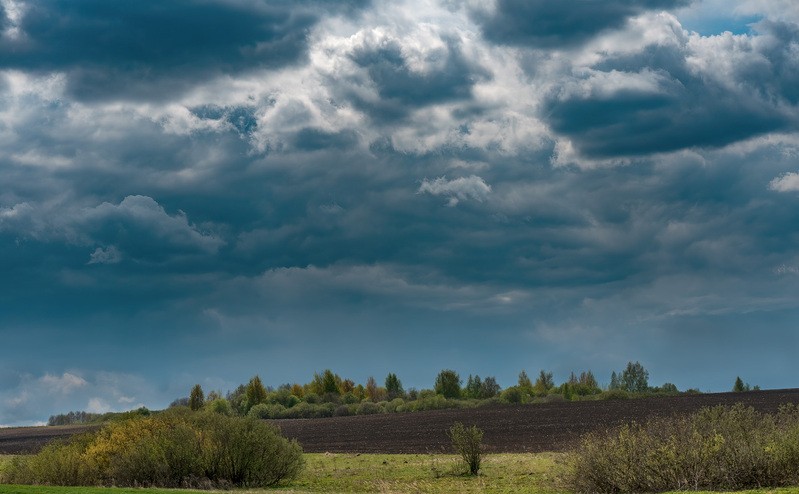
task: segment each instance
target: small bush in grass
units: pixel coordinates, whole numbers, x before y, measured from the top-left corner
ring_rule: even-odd
[[[482,445],[483,431],[475,426],[467,427],[457,421],[448,431],[448,435],[452,442],[453,447],[456,453],[459,454],[467,466],[471,475],[478,475],[480,469],[483,452]]]
[[[630,424],[615,430],[586,435],[573,457],[570,484],[576,492],[655,492],[669,490],[739,490],[753,487],[796,485],[799,481],[799,413],[794,406],[785,407],[776,415],[763,414],[741,405],[709,408],[692,415],[653,419],[643,424]]]

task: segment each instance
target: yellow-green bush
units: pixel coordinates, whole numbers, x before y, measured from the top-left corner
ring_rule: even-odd
[[[264,487],[295,478],[303,467],[302,451],[296,442],[285,439],[272,424],[250,418],[238,418],[212,413],[187,413],[177,411],[154,416],[134,418],[109,424],[95,433],[74,438],[68,442],[49,445],[36,455],[16,459],[3,475],[3,482],[27,484],[186,487]]]
[[[794,406],[786,406],[776,415],[763,414],[741,405],[709,408],[692,415],[653,419],[643,424],[626,425],[615,430],[589,434],[583,438],[581,445],[573,456],[570,477],[571,486],[578,492],[652,492],[671,490],[737,490],[755,487],[793,485],[799,484],[799,413]]]

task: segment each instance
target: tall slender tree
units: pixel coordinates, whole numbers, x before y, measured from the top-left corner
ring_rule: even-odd
[[[192,387],[190,394],[189,401],[188,405],[191,410],[196,411],[200,410],[204,406],[205,400],[204,393],[200,384],[197,384]]]
[[[267,395],[267,391],[258,375],[256,375],[251,378],[245,389],[246,403],[244,414],[248,412],[250,408],[266,401]]]
[[[398,378],[395,373],[390,373],[386,376],[385,383],[385,387],[388,394],[388,399],[393,399],[404,396],[404,392],[401,381]]]

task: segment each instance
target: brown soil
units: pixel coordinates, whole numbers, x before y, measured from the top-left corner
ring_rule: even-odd
[[[584,433],[633,421],[642,421],[649,417],[692,412],[707,406],[743,403],[764,412],[774,412],[784,403],[799,404],[799,389],[738,393],[725,393],[623,400],[563,402],[408,413],[369,415],[315,419],[291,419],[274,421],[288,437],[297,439],[306,452],[381,453],[430,453],[450,451],[446,430],[456,421],[480,427],[484,432],[484,444],[489,452],[530,452],[566,450]],[[35,452],[50,440],[90,430],[97,426],[66,426],[0,429],[0,454]]]
[[[73,425],[69,426],[28,427],[10,428],[0,428],[0,454],[20,454],[36,452],[41,449],[44,445],[54,440],[67,438],[73,435],[98,429],[98,425]]]
[[[633,421],[642,421],[649,417],[696,411],[704,407],[724,404],[731,405],[740,402],[765,412],[774,412],[784,403],[799,403],[799,389],[737,393],[725,393],[621,400],[565,402],[407,413],[370,415],[312,419],[294,419],[274,421],[288,438],[296,438],[306,452],[385,453],[426,453],[450,451],[450,443],[445,433],[454,422],[459,421],[467,425],[476,425],[484,431],[483,442],[489,452],[534,452],[563,450],[569,448],[584,433]]]

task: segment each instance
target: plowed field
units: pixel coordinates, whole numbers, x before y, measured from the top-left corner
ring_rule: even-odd
[[[377,453],[433,453],[450,450],[446,430],[456,421],[480,427],[484,432],[484,443],[490,452],[527,452],[558,451],[568,448],[584,433],[633,421],[642,421],[649,417],[692,412],[704,407],[722,404],[730,405],[740,402],[765,412],[774,412],[783,403],[799,404],[799,389],[738,393],[725,393],[623,400],[566,402],[510,406],[496,406],[467,409],[391,414],[367,415],[318,419],[295,419],[274,421],[288,437],[297,439],[306,452]],[[40,427],[0,429],[0,455],[36,451],[50,440],[87,430],[92,427]]]
[[[339,417],[320,419],[295,419],[274,421],[286,436],[297,439],[306,452],[387,453],[421,453],[449,451],[451,444],[445,433],[453,422],[460,421],[467,425],[476,425],[484,431],[484,444],[490,452],[532,452],[567,450],[583,433],[632,421],[641,421],[651,416],[659,416],[696,411],[703,407],[723,404],[730,405],[741,402],[762,411],[773,412],[783,403],[799,403],[799,389],[739,393],[727,393],[621,400],[566,402],[408,413]]]

